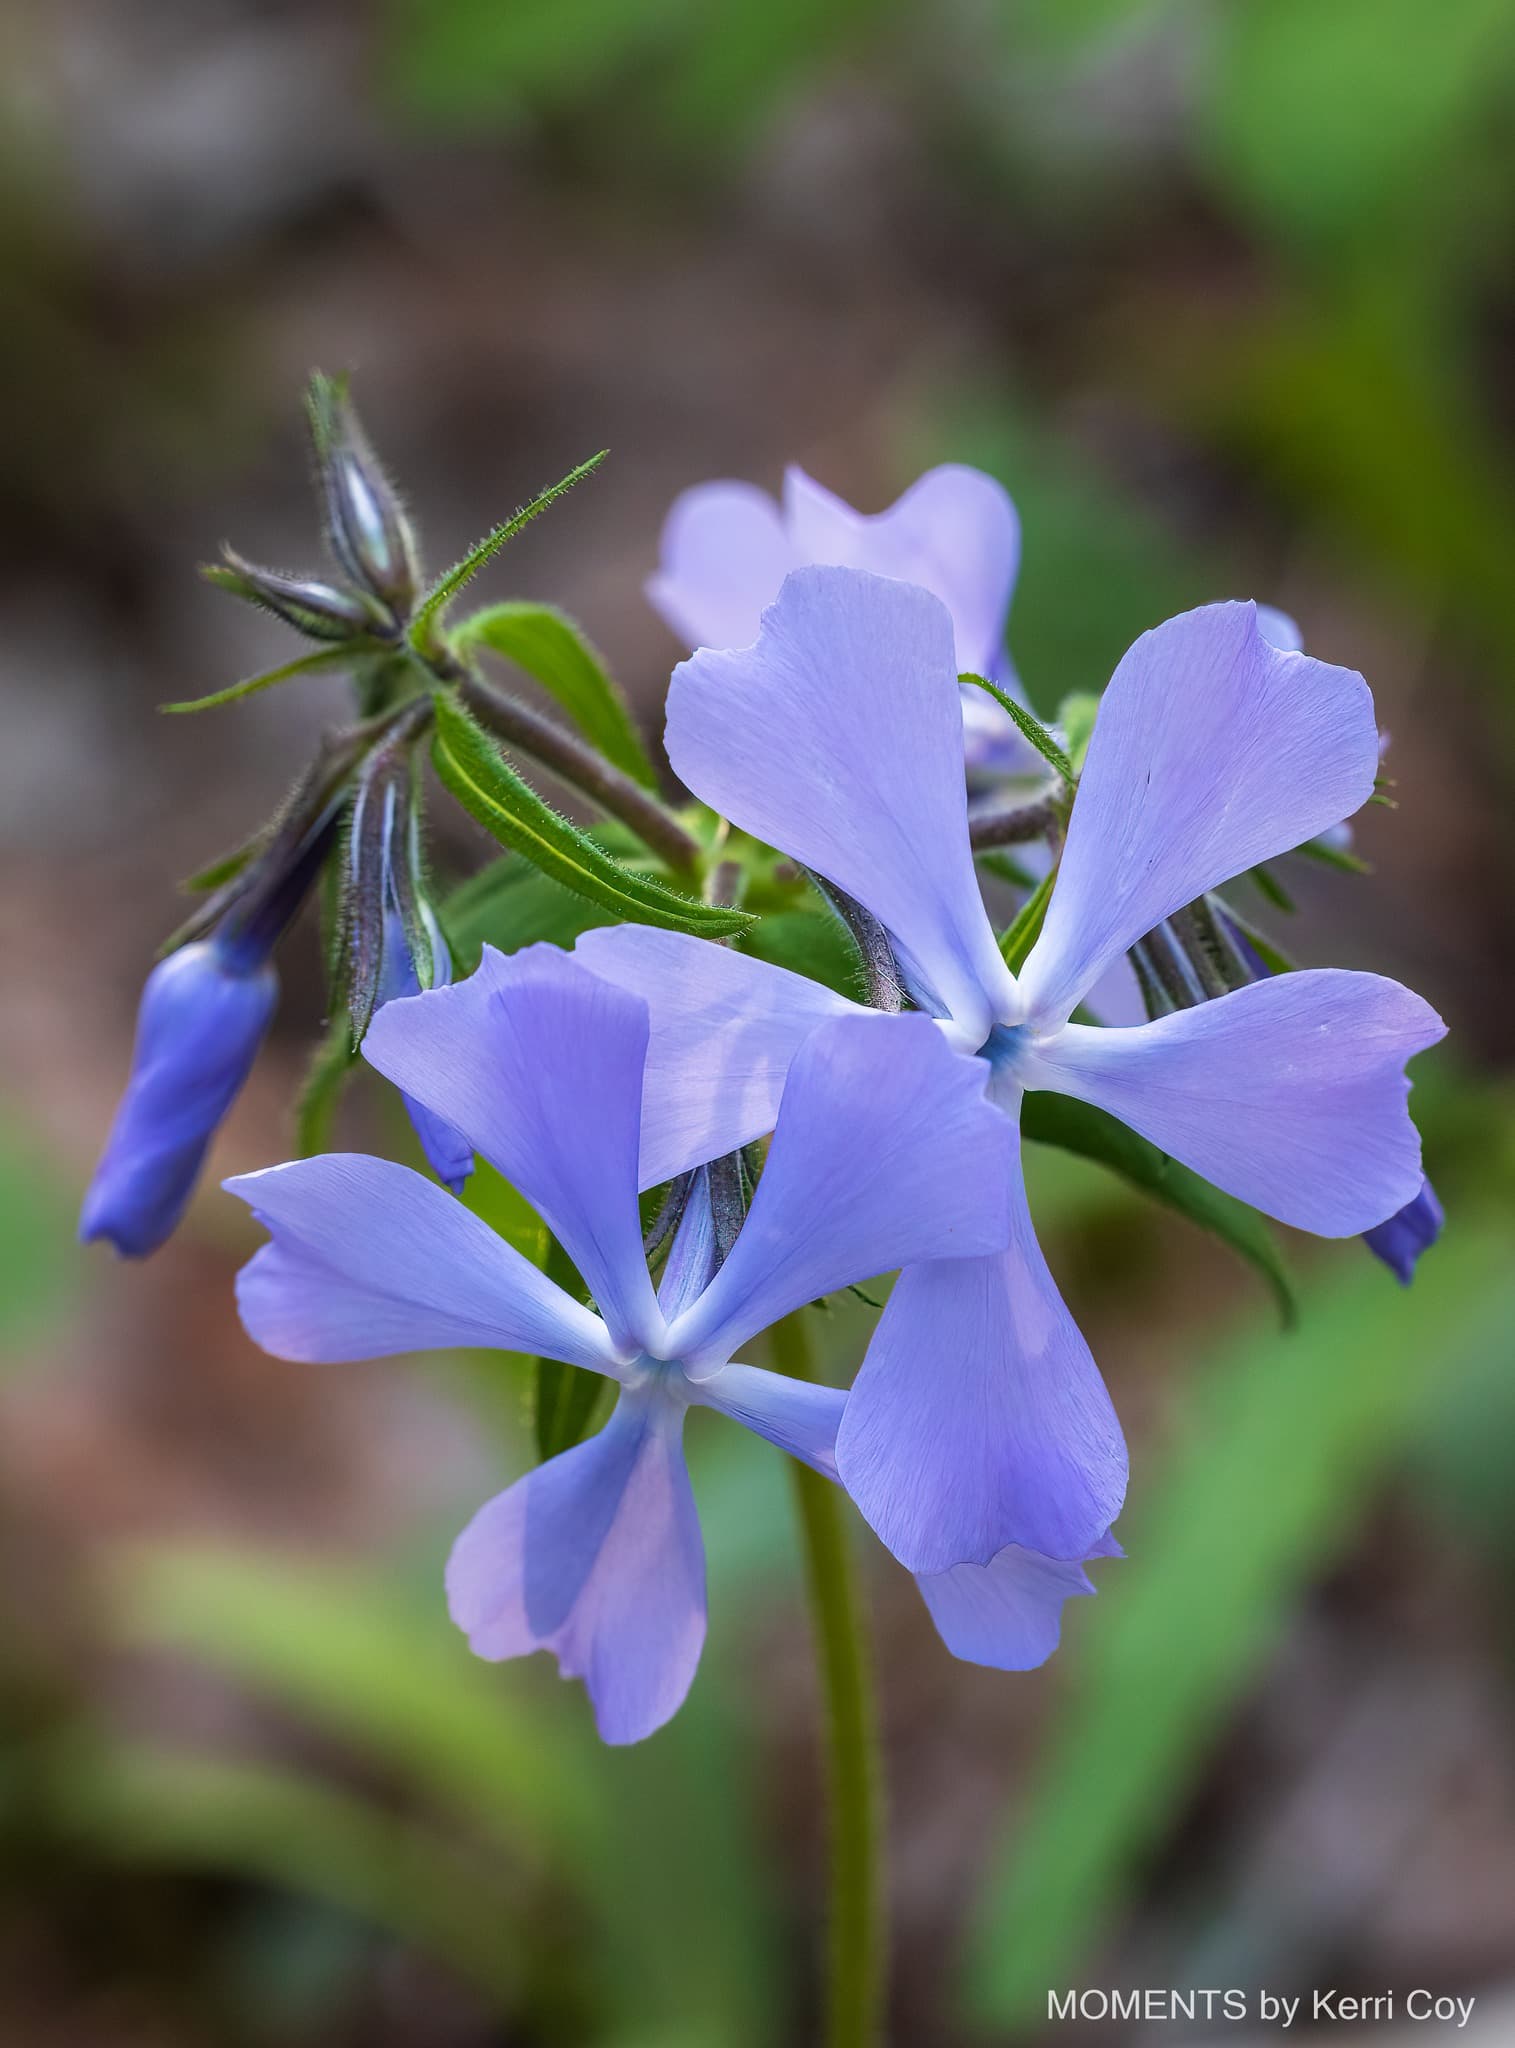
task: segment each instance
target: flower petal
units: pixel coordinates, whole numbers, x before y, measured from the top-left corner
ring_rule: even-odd
[[[914,1260],[971,1257],[1005,1244],[1009,1233],[1008,1203],[1016,1153],[1014,1125],[985,1100],[988,1064],[955,1054],[931,1020],[913,1015],[848,1017],[825,1024],[809,1038],[794,1059],[758,1191],[734,1246],[703,1296],[670,1327],[666,1354],[697,1370],[722,1365],[742,1343],[791,1310],[829,1291]]]
[[[917,1584],[946,1647],[956,1658],[1001,1670],[1026,1671],[1045,1663],[1059,1645],[1063,1605],[1068,1598],[1093,1595],[1097,1590],[1079,1561],[1051,1559],[1013,1545],[985,1564],[963,1563],[944,1573],[917,1576]],[[1109,1554],[1101,1548],[1091,1555]]]
[[[1364,1240],[1374,1255],[1390,1268],[1404,1287],[1411,1284],[1419,1258],[1437,1242],[1445,1221],[1442,1206],[1429,1181],[1423,1178],[1418,1195],[1385,1222],[1364,1233]]]
[[[738,481],[717,481],[686,490],[674,501],[662,529],[659,571],[646,582],[646,595],[670,628],[688,647],[746,647],[756,639],[762,610],[772,601],[788,571],[804,558],[796,553],[775,500],[755,486]]]
[[[775,1372],[738,1363],[726,1366],[692,1390],[694,1401],[723,1413],[830,1478],[837,1478],[834,1443],[847,1396],[842,1389],[793,1379]]]
[[[1279,1220],[1325,1236],[1348,1236],[1382,1223],[1415,1197],[1421,1185],[1420,1140],[1407,1111],[1406,1060],[1444,1035],[1442,1020],[1420,997],[1385,977],[1339,970],[1307,970],[1280,975],[1136,1028],[1110,1029],[1070,1026],[1041,1044],[1017,1071],[1025,1086],[1055,1088],[1106,1109],[1206,1179]]]
[[[1020,977],[1028,1009],[1038,1019],[1066,1018],[1112,959],[1176,909],[1223,882],[1335,825],[1369,799],[1377,772],[1378,742],[1370,694],[1360,675],[1268,644],[1251,603],[1223,603],[1187,612],[1142,636],[1121,660],[1102,702],[1084,767],[1046,925]]]
[[[540,1466],[486,1505],[458,1539],[446,1569],[450,1612],[477,1655],[496,1662],[545,1647],[555,1653],[562,1676],[585,1678],[602,1738],[616,1745],[641,1740],[669,1720],[687,1694],[699,1661],[707,1624],[703,1544],[681,1445],[683,1408],[656,1396],[625,1394],[600,1434]]]
[[[985,472],[951,463],[925,472],[894,504],[878,515],[861,515],[795,466],[786,471],[785,512],[796,561],[860,568],[924,588],[945,603],[953,622],[957,669],[995,675],[1002,661],[1007,616],[1020,558],[1020,526],[1014,506],[1002,486]]]
[[[976,1049],[996,1018],[1016,1015],[1014,981],[1003,963],[980,897],[968,836],[962,735],[951,619],[940,602],[921,589],[847,569],[805,568],[791,573],[765,618],[755,648],[697,654],[674,670],[666,740],[674,769],[693,791],[741,826],[815,869],[873,911],[909,957],[918,996],[958,1022],[964,1044]]]
[[[542,1354],[613,1375],[616,1355],[606,1326],[437,1185],[395,1162],[358,1155],[325,1155],[239,1176],[224,1183],[270,1231],[272,1239],[237,1276],[237,1296],[244,1324],[255,1341],[276,1356],[310,1362],[351,1360],[433,1348],[482,1346]]]
[[[381,1073],[455,1128],[521,1192],[564,1246],[619,1344],[640,1347],[663,1329],[643,1254],[637,1195],[637,1155],[648,1025],[646,1004],[590,973],[552,945],[533,945],[507,958],[487,947],[478,971],[464,981],[388,1004],[375,1016],[363,1044],[364,1055]]]
[[[631,925],[595,929],[579,938],[573,955],[593,972],[646,1001],[651,1031],[644,1082],[639,1177],[644,1189],[724,1154],[773,1130],[787,1072],[797,1050],[818,1024],[835,1017],[870,1013],[808,978],[693,936]]]
[[[1116,1518],[1124,1496],[1128,1464],[1120,1428],[1094,1360],[1059,1295],[1036,1242],[1018,1169],[1013,1175],[1014,1235],[1009,1249],[996,1257],[912,1266],[903,1272],[881,1318],[844,1413],[836,1451],[841,1479],[880,1538],[912,1572],[936,1574],[965,1563],[986,1564],[1012,1544],[1058,1559],[1083,1559]]]

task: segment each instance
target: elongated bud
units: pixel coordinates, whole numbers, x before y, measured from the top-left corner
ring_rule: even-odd
[[[340,745],[325,748],[295,789],[254,853],[205,903],[192,925],[195,936],[158,962],[143,989],[130,1079],[81,1213],[80,1240],[109,1239],[122,1256],[143,1257],[157,1249],[174,1230],[188,1202],[211,1140],[247,1077],[277,1001],[278,983],[270,955],[303,902],[332,849],[348,770]]]
[[[403,725],[362,764],[353,798],[344,885],[342,971],[355,1044],[361,1041],[379,1007],[450,983],[451,956],[424,887],[411,734]],[[473,1171],[472,1145],[419,1101],[401,1092],[406,1109],[433,1172],[456,1193]]]
[[[109,1240],[121,1256],[145,1257],[165,1242],[183,1215],[214,1133],[246,1080],[278,999],[278,978],[269,960],[247,966],[217,937],[181,948],[154,967],[142,994],[130,1079],[81,1212],[80,1241]]]
[[[346,590],[315,579],[294,576],[249,563],[229,547],[224,548],[225,565],[208,565],[201,571],[207,581],[270,612],[310,638],[333,643],[361,637],[393,637],[394,622],[359,591]]]
[[[415,537],[398,495],[371,446],[348,399],[344,381],[319,375],[313,377],[308,402],[313,442],[320,473],[329,536],[333,552],[346,573],[399,618],[407,616],[420,583]]]

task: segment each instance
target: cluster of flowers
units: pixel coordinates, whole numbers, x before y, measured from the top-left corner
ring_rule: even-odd
[[[1441,1222],[1407,1110],[1406,1062],[1444,1029],[1427,1003],[1390,979],[1339,970],[1275,972],[1212,891],[1339,826],[1373,794],[1381,746],[1364,680],[1303,653],[1283,622],[1249,603],[1218,603],[1172,619],[1140,638],[1118,665],[1099,712],[1014,971],[985,911],[970,834],[970,781],[1028,767],[1020,728],[964,672],[1015,685],[1002,646],[1019,545],[1014,510],[991,479],[957,467],[932,472],[886,514],[865,519],[795,472],[782,508],[745,485],[707,485],[674,507],[650,596],[695,653],[673,672],[665,740],[676,774],[723,819],[819,878],[883,973],[880,1009],[718,941],[628,922],[502,955],[449,986],[438,932],[428,990],[383,967],[362,1052],[404,1095],[440,1179],[455,1188],[478,1153],[530,1202],[577,1268],[589,1305],[567,1293],[435,1182],[390,1161],[346,1154],[309,1158],[228,1181],[271,1235],[238,1280],[244,1325],[275,1356],[322,1362],[470,1344],[538,1354],[604,1375],[617,1389],[609,1422],[487,1504],[457,1542],[446,1579],[452,1613],[480,1655],[497,1660],[544,1647],[587,1685],[606,1740],[638,1740],[676,1711],[694,1675],[706,1627],[703,1546],[680,1443],[689,1407],[718,1409],[840,1484],[916,1583],[956,1655],[1009,1670],[1043,1661],[1091,1560],[1112,1555],[1128,1469],[1122,1433],[1096,1365],[1047,1268],[1028,1209],[1018,1147],[1023,1098],[1047,1089],[1110,1113],[1185,1167],[1275,1219],[1328,1237],[1362,1233],[1405,1280]],[[145,999],[134,1079],[85,1212],[84,1229],[136,1250],[177,1210],[267,1018],[271,990],[241,920],[210,969],[189,947],[159,967]],[[739,1359],[770,1324],[829,1291],[901,1269],[850,1392],[790,1379]],[[1130,954],[1151,1013],[1129,1025],[1082,1022],[1089,994]],[[1166,943],[1199,905],[1207,950]],[[638,1197],[669,1190],[646,1239]]]

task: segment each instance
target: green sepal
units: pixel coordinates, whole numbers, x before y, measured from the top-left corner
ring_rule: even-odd
[[[600,465],[608,451],[602,450],[485,535],[428,589],[418,604],[409,629],[410,644],[424,653],[431,650],[435,630],[449,602],[491,558],[534,518]]]
[[[1037,879],[1004,848],[990,848],[974,852],[974,859],[977,866],[998,880],[1025,891],[1034,890]]]
[[[182,880],[178,887],[185,894],[205,894],[218,890],[241,874],[261,850],[266,840],[268,827],[264,825],[250,838]]]
[[[623,919],[711,938],[733,935],[749,928],[754,919],[746,912],[703,904],[624,867],[546,803],[508,764],[495,745],[450,690],[436,691],[433,760],[441,780],[462,807],[497,838],[567,888]]]
[[[270,670],[245,679],[199,699],[167,702],[158,707],[161,713],[172,715],[193,714],[243,699],[284,682],[309,674],[349,667],[366,651],[361,643],[346,642],[340,645],[320,648]]]
[[[1284,1328],[1292,1328],[1297,1318],[1296,1298],[1280,1250],[1266,1221],[1256,1210],[1213,1185],[1107,1113],[1070,1096],[1038,1090],[1024,1097],[1021,1120],[1023,1136],[1035,1142],[1051,1145],[1109,1167],[1138,1189],[1157,1199],[1220,1239],[1254,1267],[1273,1293]]]
[[[573,620],[552,606],[522,601],[508,601],[484,608],[461,622],[450,637],[456,647],[484,646],[520,667],[555,699],[587,739],[611,761],[646,788],[656,789],[656,774],[624,700],[600,655]]]
[[[1373,873],[1372,864],[1348,849],[1335,846],[1319,837],[1302,843],[1293,850],[1296,854],[1338,871],[1358,875],[1364,875]]]
[[[309,1158],[329,1149],[332,1129],[344,1093],[359,1060],[345,1012],[334,1020],[311,1060],[295,1108],[295,1133],[296,1157]]]
[[[1065,697],[1058,706],[1057,723],[1067,742],[1067,754],[1075,770],[1082,772],[1101,700],[1097,694],[1090,692],[1074,692]]]
[[[1260,863],[1247,872],[1260,894],[1274,907],[1287,915],[1296,912],[1296,904],[1268,865]]]
[[[1297,971],[1298,963],[1286,953],[1266,934],[1248,920],[1237,913],[1231,905],[1216,899],[1219,908],[1225,918],[1234,924],[1271,972],[1275,974]]]
[[[1013,973],[1018,973],[1029,955],[1042,929],[1055,882],[1056,870],[1051,870],[1042,878],[999,940],[1000,953]]]
[[[347,372],[332,374],[315,369],[308,380],[305,405],[313,449],[318,462],[325,462],[340,439],[343,409],[348,403],[350,378]]]
[[[959,675],[959,683],[980,688],[993,698],[1012,719],[1022,734],[1071,789],[1076,783],[1076,773],[1068,755],[1053,736],[1033,715],[993,682],[972,672],[964,672]]]

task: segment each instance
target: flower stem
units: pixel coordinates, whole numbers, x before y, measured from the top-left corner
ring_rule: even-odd
[[[508,744],[519,748],[607,813],[629,826],[677,875],[688,876],[699,872],[701,850],[698,840],[660,802],[629,775],[532,706],[496,690],[482,678],[464,668],[456,680],[472,713]]]
[[[882,1879],[882,1822],[878,1741],[870,1665],[848,1532],[846,1499],[836,1484],[796,1460],[791,1463],[826,1712],[830,1864],[828,2048],[872,2048],[879,2038],[885,1961],[885,1934]],[[816,1376],[802,1308],[776,1325],[770,1338],[775,1366],[794,1379],[813,1380]]]

